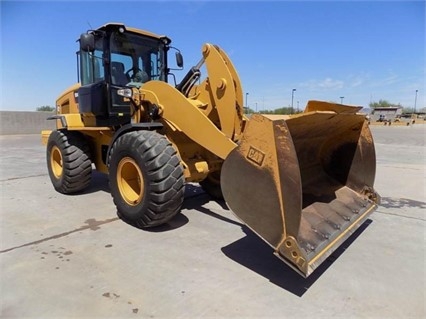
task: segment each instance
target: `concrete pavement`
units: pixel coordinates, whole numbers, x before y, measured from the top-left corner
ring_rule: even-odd
[[[55,192],[48,177],[45,161],[45,150],[38,135],[0,136],[1,223],[0,228],[0,318],[421,318],[425,317],[425,218],[426,205],[425,182],[425,125],[411,127],[395,126],[372,126],[377,155],[377,169],[376,188],[382,197],[382,204],[369,220],[307,279],[303,279],[273,255],[271,248],[239,222],[226,207],[225,203],[213,201],[196,185],[187,185],[184,209],[169,224],[149,231],[137,230],[118,219],[108,188],[107,177],[95,173],[90,189],[80,195],[68,196]]]

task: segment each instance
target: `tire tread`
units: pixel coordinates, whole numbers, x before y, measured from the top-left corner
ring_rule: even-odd
[[[157,226],[165,223],[176,215],[180,210],[183,202],[185,182],[183,174],[183,168],[179,157],[176,151],[170,142],[164,136],[152,131],[133,131],[125,134],[117,139],[111,150],[109,163],[113,162],[112,159],[116,153],[124,149],[129,148],[136,150],[143,161],[149,184],[145,200],[149,201],[143,209],[134,216],[130,216],[125,212],[126,208],[118,191],[115,191],[116,185],[112,181],[116,176],[110,176],[110,182],[111,194],[118,211],[119,216],[127,222],[139,228],[143,228]]]
[[[81,191],[87,187],[91,183],[92,164],[90,156],[90,148],[84,137],[81,133],[63,130],[59,131],[53,131],[49,137],[47,152],[47,164],[50,177],[55,189],[60,193],[67,194],[75,193]],[[57,146],[61,152],[62,156],[63,175],[59,180],[54,176],[50,164],[50,151],[53,146]]]

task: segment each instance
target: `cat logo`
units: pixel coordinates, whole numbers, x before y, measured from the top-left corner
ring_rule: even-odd
[[[265,157],[265,154],[259,150],[251,146],[250,147],[247,156],[247,158],[255,163],[261,167]]]

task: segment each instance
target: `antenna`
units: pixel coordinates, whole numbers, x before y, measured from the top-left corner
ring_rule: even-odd
[[[93,28],[88,20],[87,22],[88,26],[89,24],[90,30],[93,30]]]

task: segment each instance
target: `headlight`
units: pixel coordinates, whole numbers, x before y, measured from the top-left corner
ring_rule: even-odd
[[[128,88],[124,89],[119,89],[117,90],[117,94],[124,97],[131,98],[132,96],[132,90]]]

